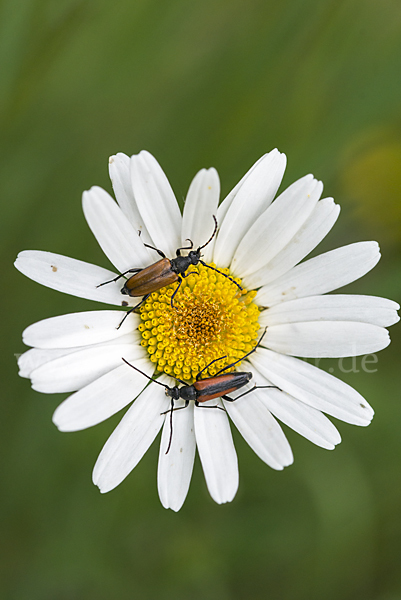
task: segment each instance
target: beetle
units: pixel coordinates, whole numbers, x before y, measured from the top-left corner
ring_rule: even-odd
[[[146,301],[152,293],[163,287],[178,281],[178,284],[171,297],[171,307],[174,307],[173,300],[182,283],[183,279],[192,274],[200,274],[196,271],[185,272],[192,265],[196,267],[199,263],[208,268],[217,272],[227,278],[233,283],[242,291],[243,289],[233,278],[213,267],[201,260],[201,250],[207,246],[212,240],[216,234],[218,226],[216,217],[213,215],[215,225],[213,233],[209,240],[203,245],[193,251],[193,243],[191,239],[185,240],[192,244],[188,247],[181,247],[176,250],[176,258],[168,259],[162,251],[148,244],[143,244],[147,247],[156,251],[162,258],[150,266],[143,268],[134,268],[128,270],[109,281],[99,284],[97,288],[115,281],[128,274],[133,274],[124,284],[121,290],[122,294],[132,297],[138,297],[143,296],[142,300],[128,311],[117,328],[121,327],[122,323],[128,315]],[[181,256],[181,250],[190,250],[187,256]]]
[[[199,406],[205,402],[220,397],[229,402],[233,402],[257,389],[264,388],[271,388],[280,389],[275,386],[255,386],[234,398],[232,398],[226,395],[243,387],[251,380],[253,376],[251,372],[239,372],[223,374],[227,369],[229,369],[246,358],[255,351],[260,344],[266,332],[266,328],[260,339],[251,351],[236,361],[219,370],[214,376],[201,379],[201,374],[214,363],[226,358],[226,356],[221,357],[212,361],[201,370],[196,376],[196,380],[193,384],[189,385],[177,377],[176,380],[184,386],[180,388],[176,385],[173,387],[166,385],[147,375],[136,367],[123,358],[122,359],[126,364],[142,374],[150,380],[164,387],[166,395],[171,398],[171,409],[160,414],[170,413],[170,437],[166,455],[169,451],[171,446],[173,429],[172,420],[174,411],[183,409],[188,407],[190,401],[194,401],[196,406],[202,408],[216,408],[223,410],[225,409],[219,406]],[[180,399],[186,401],[183,407],[174,408],[174,402]]]

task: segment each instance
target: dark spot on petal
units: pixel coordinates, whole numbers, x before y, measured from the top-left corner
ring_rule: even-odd
[[[360,402],[360,406],[363,408],[367,408],[367,406],[361,403]]]
[[[58,268],[56,266],[52,265],[51,267],[53,272],[57,272]]]
[[[126,301],[122,301],[121,304],[123,306],[128,306],[128,302]]]
[[[296,290],[296,288],[297,287],[293,286],[291,287],[287,290],[283,291],[282,294],[284,296]]]

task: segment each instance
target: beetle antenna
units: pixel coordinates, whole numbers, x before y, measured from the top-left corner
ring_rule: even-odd
[[[130,363],[124,358],[122,356],[122,359],[126,364],[134,369],[143,375],[151,381],[152,381],[164,387],[165,388],[170,389],[168,385],[163,384],[155,379],[149,376],[145,373]]]
[[[246,355],[244,356],[248,356],[251,352],[254,352],[261,343],[261,342],[267,331],[267,327],[265,327],[265,329],[259,340],[252,350]]]
[[[199,261],[203,266],[215,271],[222,275],[228,279],[233,283],[242,291],[243,289],[235,280],[226,274],[215,268],[209,265],[203,261],[199,259]]]
[[[173,431],[173,416],[174,404],[174,400],[172,397],[171,401],[170,420],[170,434],[168,446],[165,454],[167,455],[170,449],[172,441]]]
[[[223,356],[213,360],[202,369],[196,376],[196,381],[199,381],[200,377],[201,374],[206,370],[214,363],[224,359],[224,358],[228,358],[226,354],[225,356]]]
[[[216,373],[215,376],[216,376],[220,373],[234,366],[246,358],[251,354],[256,351],[266,333],[267,329],[267,327],[266,327],[262,335],[257,343],[252,350],[245,355],[244,356],[233,363],[229,365],[228,365]]]
[[[198,252],[203,248],[209,244],[211,242],[217,231],[218,225],[217,219],[216,218],[214,214],[213,217],[215,224],[214,230],[212,235],[208,241],[203,245],[198,248],[197,251]]]

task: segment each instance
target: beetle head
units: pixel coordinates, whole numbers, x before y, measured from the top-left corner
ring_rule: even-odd
[[[165,389],[165,394],[170,397],[174,400],[178,400],[180,397],[180,392],[178,386],[170,387],[166,386]]]
[[[201,256],[200,252],[200,248],[199,248],[195,251],[191,251],[188,253],[188,257],[190,260],[190,264],[195,265],[197,265],[199,262]]]

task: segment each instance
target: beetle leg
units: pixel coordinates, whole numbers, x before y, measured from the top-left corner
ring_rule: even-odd
[[[132,269],[128,270],[114,278],[114,279],[104,282],[96,286],[96,288],[98,288],[102,286],[110,283],[115,282],[122,277],[129,273],[136,273],[141,271],[142,270],[144,269],[140,268],[134,268],[136,269]]]
[[[278,387],[273,385],[269,386],[257,386],[255,385],[254,387],[246,391],[235,398],[231,398],[227,396],[222,396],[223,399],[230,402],[233,402],[257,389],[265,388],[276,389],[283,391]]]
[[[255,386],[254,390],[255,389],[268,389],[266,388],[273,389],[278,389],[279,391],[283,391],[282,389],[277,386],[273,385],[268,385],[270,386]]]
[[[145,243],[144,242],[144,246],[154,250],[163,258],[166,258],[165,254],[162,251],[158,249],[153,246],[149,245]]]
[[[187,408],[189,404],[189,400],[186,400],[185,403],[185,405],[181,407],[173,408],[173,412]],[[163,415],[171,412],[171,408],[159,414]]]
[[[181,285],[183,280],[183,278],[185,278],[192,274],[196,274],[199,275],[199,273],[195,271],[184,274],[183,273],[180,277],[178,274],[178,284],[174,292],[171,297],[171,307],[174,308],[173,300]]]
[[[225,411],[225,409],[217,405],[213,406],[205,406],[201,404],[200,404],[196,399],[195,404],[198,408],[204,408],[204,409],[208,408],[215,409],[219,409]],[[224,396],[223,397],[224,399]]]
[[[149,293],[144,296],[140,302],[129,310],[127,311],[117,328],[118,329],[120,328],[127,317],[130,313],[131,313],[143,303],[148,299],[151,294]]]
[[[185,278],[192,274],[196,274],[199,275],[199,272],[197,271],[192,271],[185,274],[182,274],[182,277]]]
[[[134,309],[134,307],[132,308],[128,311],[126,313],[116,329],[118,330],[121,327],[128,315],[132,313]]]
[[[174,292],[171,297],[171,307],[174,308],[173,301],[173,300],[181,285],[183,280],[182,277],[181,278],[178,274],[178,284]]]
[[[256,384],[254,387],[246,391],[235,398],[231,398],[228,396],[222,396],[223,399],[230,402],[233,402],[242,397],[252,392],[257,388]],[[268,387],[276,387],[274,386],[265,386]]]

